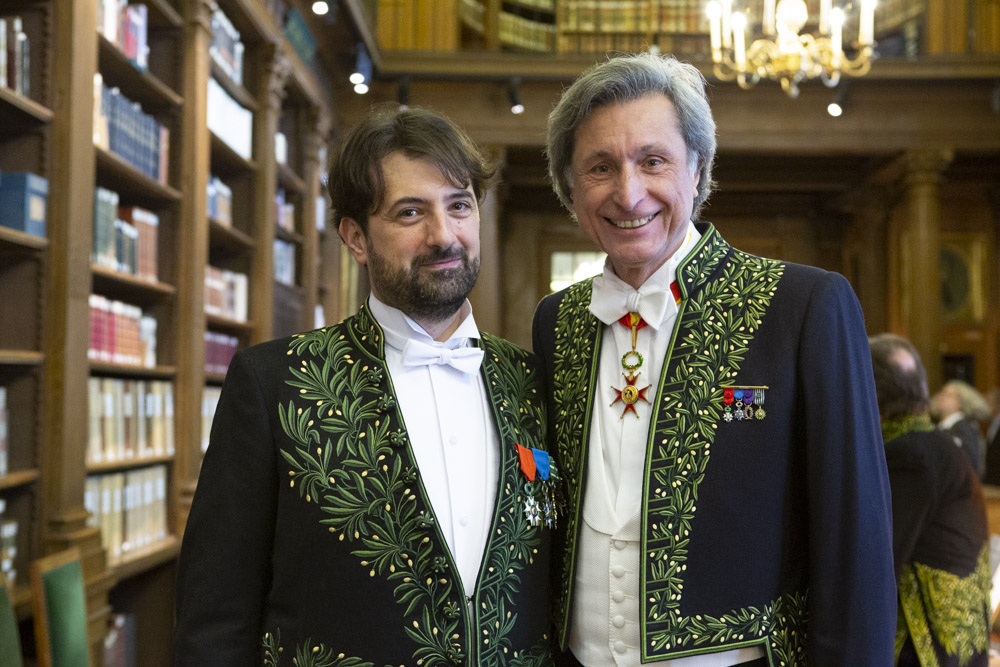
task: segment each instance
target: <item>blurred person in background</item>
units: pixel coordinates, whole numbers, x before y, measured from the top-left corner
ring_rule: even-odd
[[[980,483],[967,458],[944,432],[935,428],[928,413],[927,377],[918,352],[908,340],[892,334],[881,334],[869,340],[892,497],[894,566],[897,580],[899,605],[896,647],[896,664],[902,667],[956,666],[984,667],[988,664],[990,599],[990,557],[986,513]]]
[[[975,388],[963,381],[954,379],[949,381],[931,398],[931,414],[937,422],[937,428],[949,434],[968,456],[979,478],[983,479],[986,468],[986,444],[979,422],[989,418],[990,414],[986,400]]]

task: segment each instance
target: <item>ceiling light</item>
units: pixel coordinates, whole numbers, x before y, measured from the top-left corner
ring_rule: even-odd
[[[404,110],[409,108],[410,88],[410,79],[407,75],[400,78],[397,89],[397,100],[400,110]]]
[[[314,14],[321,16],[328,14],[330,8],[328,3],[322,0],[318,0],[312,3],[312,10]]]
[[[836,87],[842,75],[858,77],[868,73],[874,54],[874,11],[877,0],[858,0],[843,7],[834,7],[831,0],[821,0],[818,26],[813,23],[805,0],[711,0],[705,8],[709,21],[714,76],[724,81],[736,81],[743,88],[751,88],[763,77],[781,82],[783,90],[791,97],[798,97],[800,82],[819,77],[828,87]],[[844,25],[847,21],[846,8],[857,11],[857,40],[845,43]],[[816,35],[804,30],[814,28]]]
[[[520,81],[519,77],[511,77],[508,87],[508,99],[511,106],[511,114],[520,115],[526,110],[521,100],[519,90],[519,85]]]

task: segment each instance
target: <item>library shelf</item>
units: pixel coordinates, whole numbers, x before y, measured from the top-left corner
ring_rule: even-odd
[[[172,380],[175,376],[176,370],[175,366],[159,365],[152,367],[146,367],[135,365],[94,361],[90,361],[90,370],[92,375],[110,376],[127,378]]]
[[[165,205],[180,201],[183,195],[177,190],[146,175],[119,156],[100,147],[95,146],[98,185],[111,189],[119,193],[125,201],[155,209],[161,208]]]
[[[248,336],[252,334],[254,329],[254,325],[252,321],[239,321],[217,315],[206,313],[206,322],[209,329],[238,336]]]
[[[110,292],[140,306],[174,297],[177,293],[177,288],[170,284],[143,278],[95,264],[91,264],[90,269],[94,279],[94,291],[103,294]]]
[[[210,59],[211,75],[234,100],[241,106],[248,110],[255,111],[259,108],[256,100],[246,88],[232,79],[214,59]]]
[[[211,149],[212,171],[220,176],[256,172],[257,164],[254,160],[249,160],[240,155],[213,132],[211,136]]]
[[[130,274],[123,273],[100,265],[91,264],[94,291],[103,294],[112,294],[136,305],[147,305],[174,298],[176,294],[176,287],[167,283],[156,281],[152,281]]]
[[[165,0],[145,0],[149,13],[149,24],[150,28],[155,30],[168,29],[180,29],[184,27],[183,18],[171,4]]]
[[[0,348],[0,365],[7,366],[36,366],[41,365],[44,361],[44,353],[31,350],[5,349]]]
[[[277,239],[298,245],[302,245],[304,243],[304,239],[303,235],[280,226],[276,226],[275,235]]]
[[[254,248],[255,242],[251,236],[237,228],[226,224],[214,218],[209,217],[209,224],[210,242],[211,246],[229,250],[233,252],[241,252]]]
[[[115,578],[120,581],[145,572],[157,566],[168,563],[176,558],[179,554],[181,542],[176,536],[171,535],[163,539],[139,549],[130,552],[122,557],[119,562],[111,565]]]
[[[5,227],[0,226],[0,255],[22,252],[25,253],[34,253],[48,248],[48,242],[47,238]]]
[[[25,469],[11,472],[5,475],[0,475],[0,490],[5,490],[17,488],[31,484],[37,481],[40,476],[40,472],[35,469]]]
[[[104,36],[98,33],[99,51],[99,69],[107,85],[120,87],[128,98],[134,102],[138,102],[147,113],[151,113],[179,108],[183,103],[183,98],[153,74],[136,67],[118,47]]]
[[[50,123],[54,115],[50,109],[28,97],[16,93],[8,88],[0,87],[0,125],[12,131],[24,131]]]
[[[283,189],[301,195],[305,193],[307,186],[305,182],[292,168],[285,164],[281,163],[277,163],[278,185]]]
[[[137,457],[104,461],[99,463],[89,462],[85,465],[88,473],[98,473],[120,471],[141,468],[156,464],[166,463],[170,463],[175,459],[172,454],[166,455]]]
[[[227,375],[223,373],[205,372],[205,381],[207,385],[216,386],[221,386],[224,382]]]

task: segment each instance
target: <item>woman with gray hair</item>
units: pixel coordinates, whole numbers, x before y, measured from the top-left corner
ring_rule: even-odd
[[[948,381],[931,400],[931,410],[939,429],[949,434],[967,454],[980,479],[984,477],[986,469],[986,443],[979,422],[990,417],[989,407],[984,397],[971,385],[961,380],[954,379]]]

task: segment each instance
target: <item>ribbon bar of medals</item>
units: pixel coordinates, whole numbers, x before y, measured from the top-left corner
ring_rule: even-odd
[[[765,391],[770,387],[755,385],[741,386],[731,385],[729,386],[719,386],[723,393],[723,410],[722,419],[726,422],[750,420],[763,420],[766,415],[763,405],[765,400]]]

